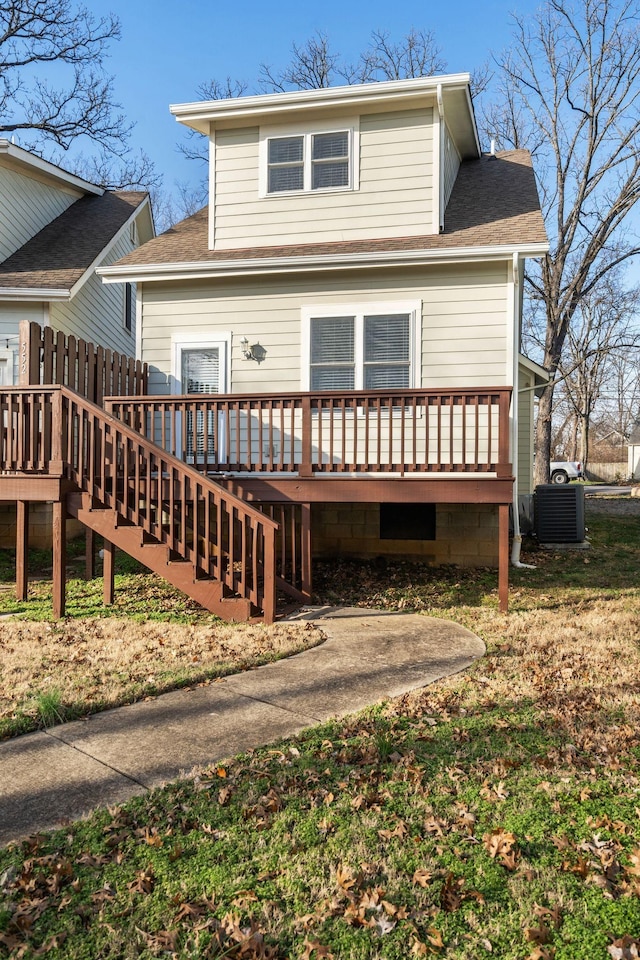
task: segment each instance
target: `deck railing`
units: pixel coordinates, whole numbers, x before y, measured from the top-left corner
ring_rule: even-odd
[[[503,387],[486,389],[328,392],[269,395],[192,395],[176,397],[106,397],[105,408],[136,431],[203,472],[272,473],[311,476],[315,474],[364,474],[503,473],[509,464],[509,409],[511,390]]]
[[[208,575],[222,582],[231,594],[247,598],[269,623],[275,616],[275,560],[277,523],[263,512],[230,493],[185,462],[172,456],[122,422],[107,415],[104,410],[64,386],[41,387],[5,388],[0,392],[0,469],[4,474],[61,476],[73,482],[80,491],[90,494],[99,506],[115,511],[117,522],[132,523],[181,558],[193,564],[194,576]]]

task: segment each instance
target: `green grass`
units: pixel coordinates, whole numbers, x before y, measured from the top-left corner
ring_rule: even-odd
[[[50,689],[35,696],[37,716],[44,729],[61,722],[65,719],[65,708],[62,702],[62,696],[59,690],[55,689]]]
[[[84,537],[70,542],[67,549],[66,617],[71,619],[91,617],[128,617],[139,623],[151,620],[163,622],[191,623],[216,622],[219,618],[207,613],[194,601],[147,570],[144,566],[121,551],[116,554],[115,598],[113,605],[105,606],[103,600],[103,582],[100,575],[93,580],[84,580]],[[28,600],[16,601],[13,586],[15,582],[15,550],[0,550],[0,614],[11,614],[26,620],[53,621],[51,576],[52,566],[52,550],[29,550],[28,563],[30,576]],[[101,574],[101,562],[97,561],[97,574]]]
[[[30,839],[0,853],[0,956],[29,958],[46,953],[51,960],[122,960],[136,957],[385,960],[442,957],[451,960],[606,960],[632,957],[640,942],[640,518],[596,515],[588,521],[594,549],[588,554],[527,552],[524,559],[539,563],[535,571],[513,571],[511,615],[498,614],[494,571],[429,570],[417,564],[325,564],[315,582],[319,600],[422,611],[460,621],[484,637],[488,654],[463,674],[341,721],[321,725],[291,740],[217,764],[194,781],[174,784],[55,833]]]

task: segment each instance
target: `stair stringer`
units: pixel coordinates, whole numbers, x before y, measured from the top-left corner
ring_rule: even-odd
[[[142,563],[152,571],[186,594],[206,609],[228,621],[247,621],[252,613],[250,600],[240,597],[224,597],[223,583],[212,578],[197,578],[192,563],[186,560],[170,560],[168,546],[158,541],[144,539],[142,528],[134,524],[126,524],[113,509],[97,504],[88,494],[74,493],[67,496],[67,510],[69,514],[99,535]]]

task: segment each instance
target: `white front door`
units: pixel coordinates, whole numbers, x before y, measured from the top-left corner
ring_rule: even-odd
[[[192,338],[174,342],[173,392],[180,395],[200,394],[204,395],[226,392],[227,386],[228,341],[224,339],[208,340]],[[184,454],[188,462],[205,459],[209,461],[222,460],[225,444],[222,432],[223,418],[216,424],[213,411],[198,410],[194,412],[187,412],[184,427]]]

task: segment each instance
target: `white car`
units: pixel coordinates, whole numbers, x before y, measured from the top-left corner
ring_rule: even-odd
[[[553,484],[565,484],[572,480],[583,479],[582,463],[574,461],[556,461],[550,463],[550,482]]]

